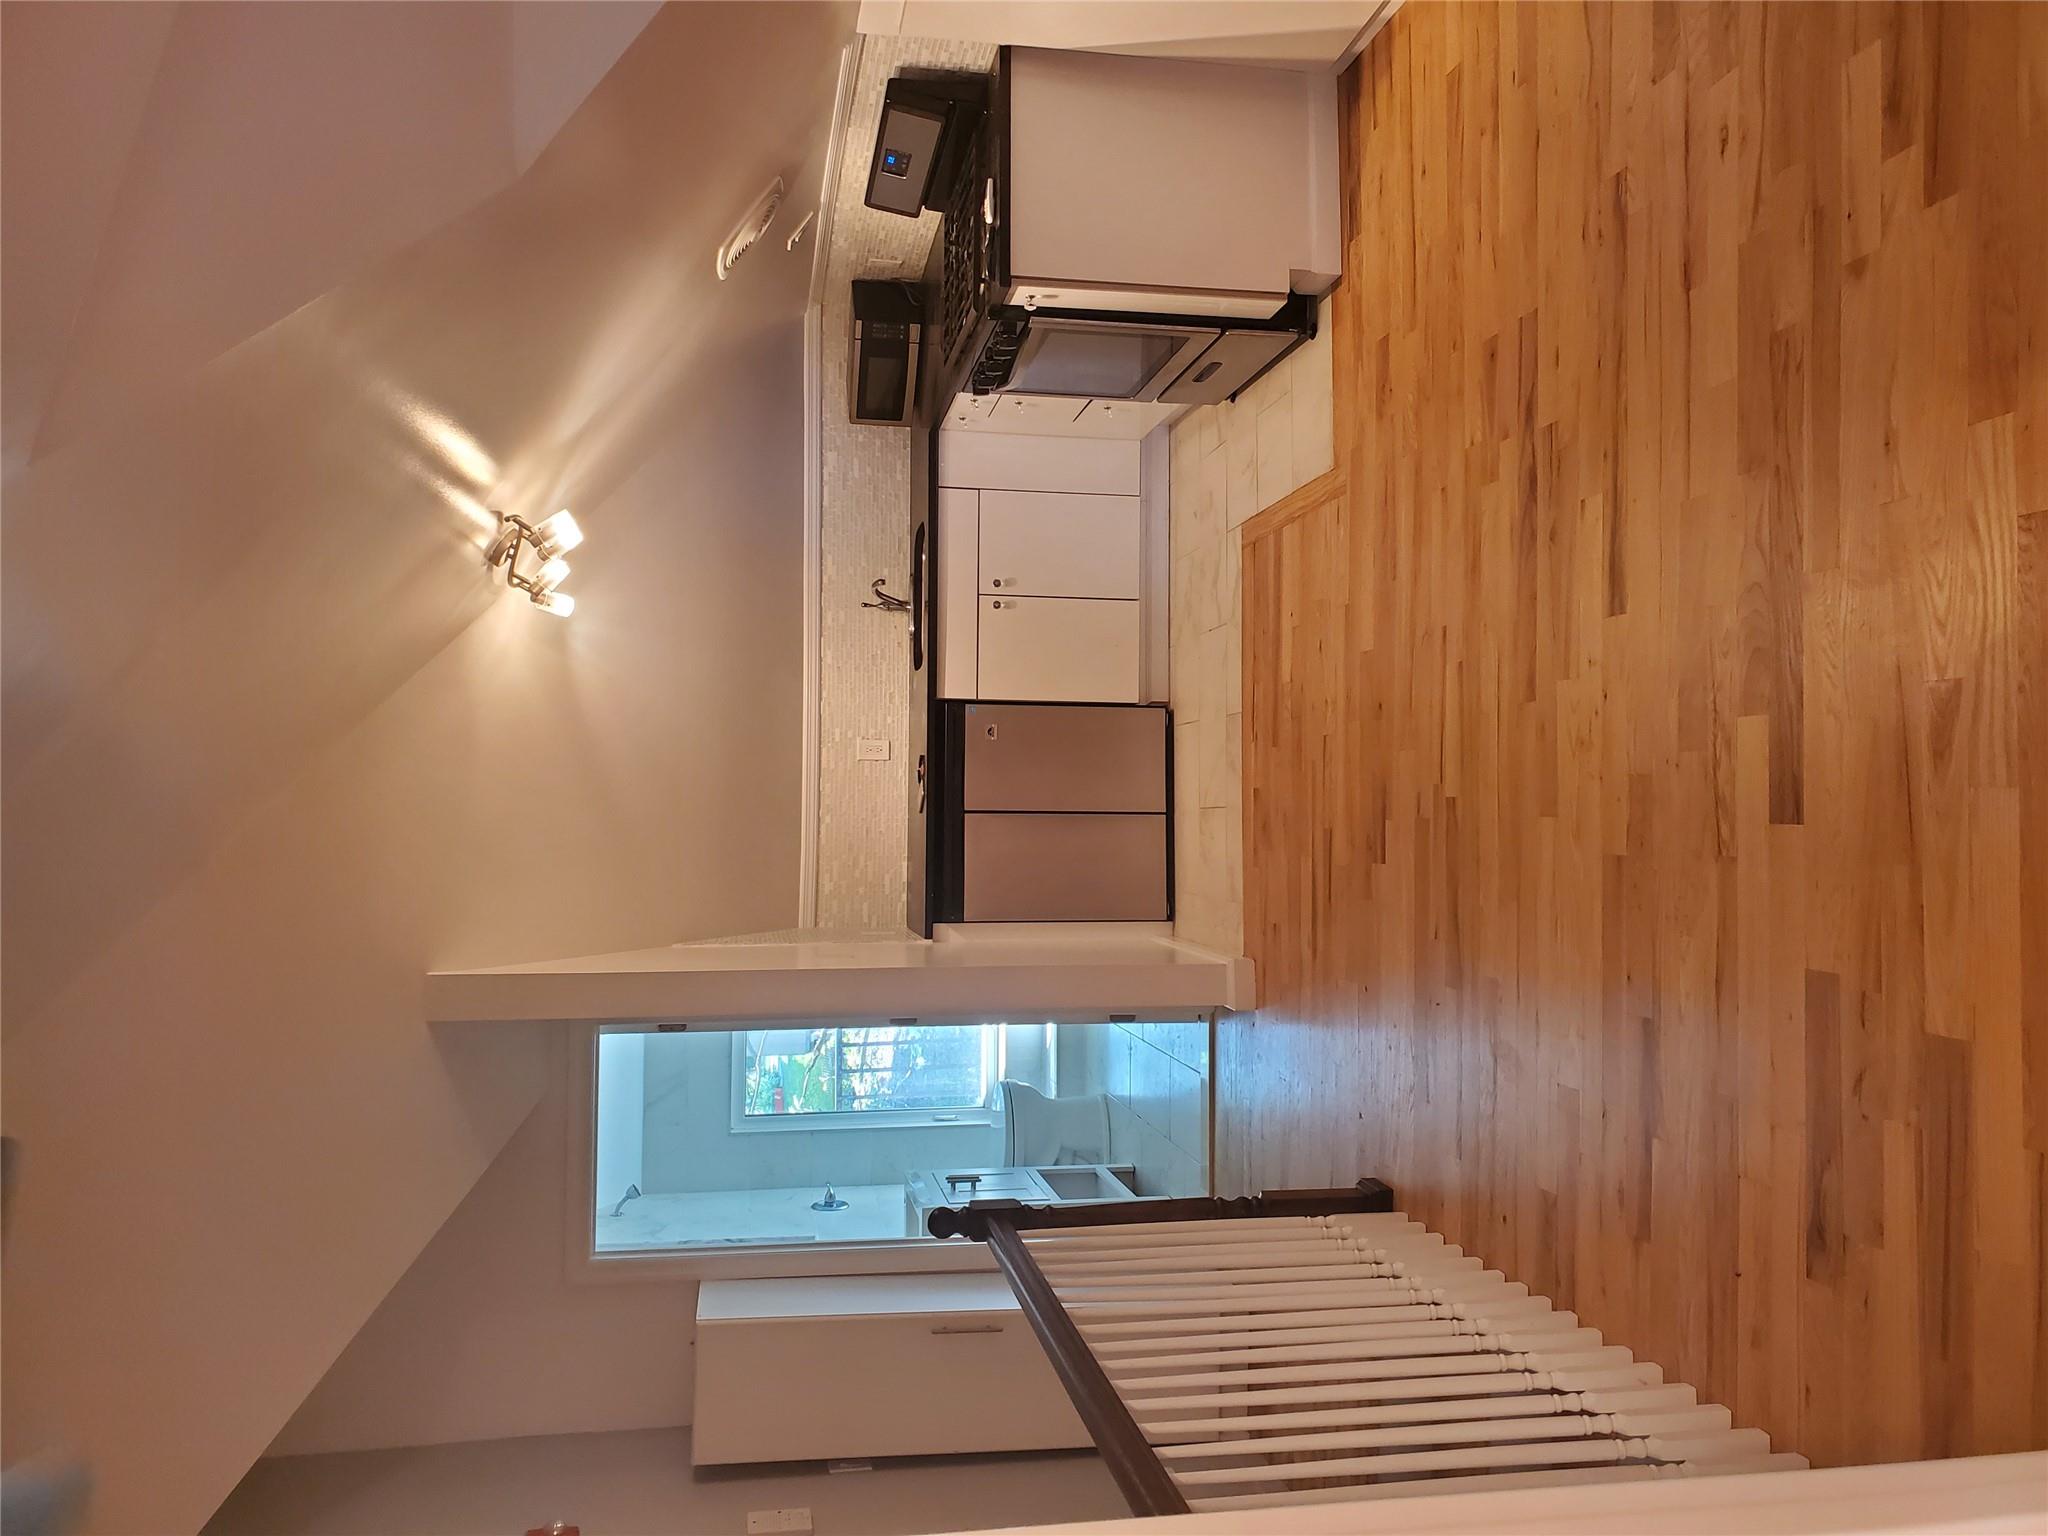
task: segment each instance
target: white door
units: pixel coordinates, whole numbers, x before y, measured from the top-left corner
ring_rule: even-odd
[[[1138,703],[1140,684],[1140,605],[1137,601],[1030,597],[984,596],[980,601],[978,698],[992,700]]]
[[[979,574],[981,594],[1057,597],[1139,599],[1141,582],[1139,498],[1134,496],[992,490],[980,492]]]

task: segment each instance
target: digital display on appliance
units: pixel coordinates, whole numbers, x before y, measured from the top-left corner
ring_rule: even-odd
[[[881,158],[881,168],[884,174],[903,178],[908,175],[913,156],[907,153],[891,148],[884,148]]]

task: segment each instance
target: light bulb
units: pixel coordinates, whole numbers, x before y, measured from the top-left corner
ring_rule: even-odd
[[[570,565],[558,557],[547,560],[539,569],[533,579],[535,587],[542,592],[548,592],[559,586],[570,575]]]
[[[544,558],[551,558],[574,549],[583,542],[583,533],[569,509],[563,509],[540,522],[535,532],[540,551]]]
[[[533,594],[532,599],[535,606],[558,617],[566,618],[573,614],[575,607],[575,598],[571,595],[555,591],[544,591]]]

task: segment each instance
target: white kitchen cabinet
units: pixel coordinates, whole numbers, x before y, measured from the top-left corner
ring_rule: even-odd
[[[1002,432],[941,429],[938,435],[938,484],[943,487],[1073,492],[1136,495],[1140,492],[1140,449],[1137,441],[1073,437],[1045,437]]]
[[[947,488],[937,491],[936,654],[936,679],[939,696],[969,698],[977,696],[978,644],[979,493],[975,490]]]
[[[979,601],[978,648],[978,685],[975,697],[995,700],[1135,703],[1140,695],[1141,604],[1134,600],[1044,597],[983,596]]]
[[[1139,599],[1141,584],[1141,529],[1139,497],[1039,492],[980,491],[978,515],[978,590],[981,595]],[[952,490],[940,496],[964,494]]]
[[[937,444],[939,488],[935,500],[936,679],[939,698],[1035,702],[1140,702],[1164,694],[1164,677],[1148,677],[1145,661],[1164,657],[1164,464],[1145,469],[1138,441],[940,429]],[[1150,493],[1140,494],[1145,474],[1158,477]]]
[[[1085,1446],[1090,1440],[1002,1278],[993,1272],[705,1282],[698,1295],[692,1452],[695,1465],[864,1457],[1057,1449]]]

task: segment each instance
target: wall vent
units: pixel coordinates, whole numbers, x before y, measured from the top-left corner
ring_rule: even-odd
[[[718,251],[716,258],[716,270],[719,280],[724,281],[739,261],[762,237],[771,225],[783,201],[785,189],[783,181],[778,177],[756,201]]]

